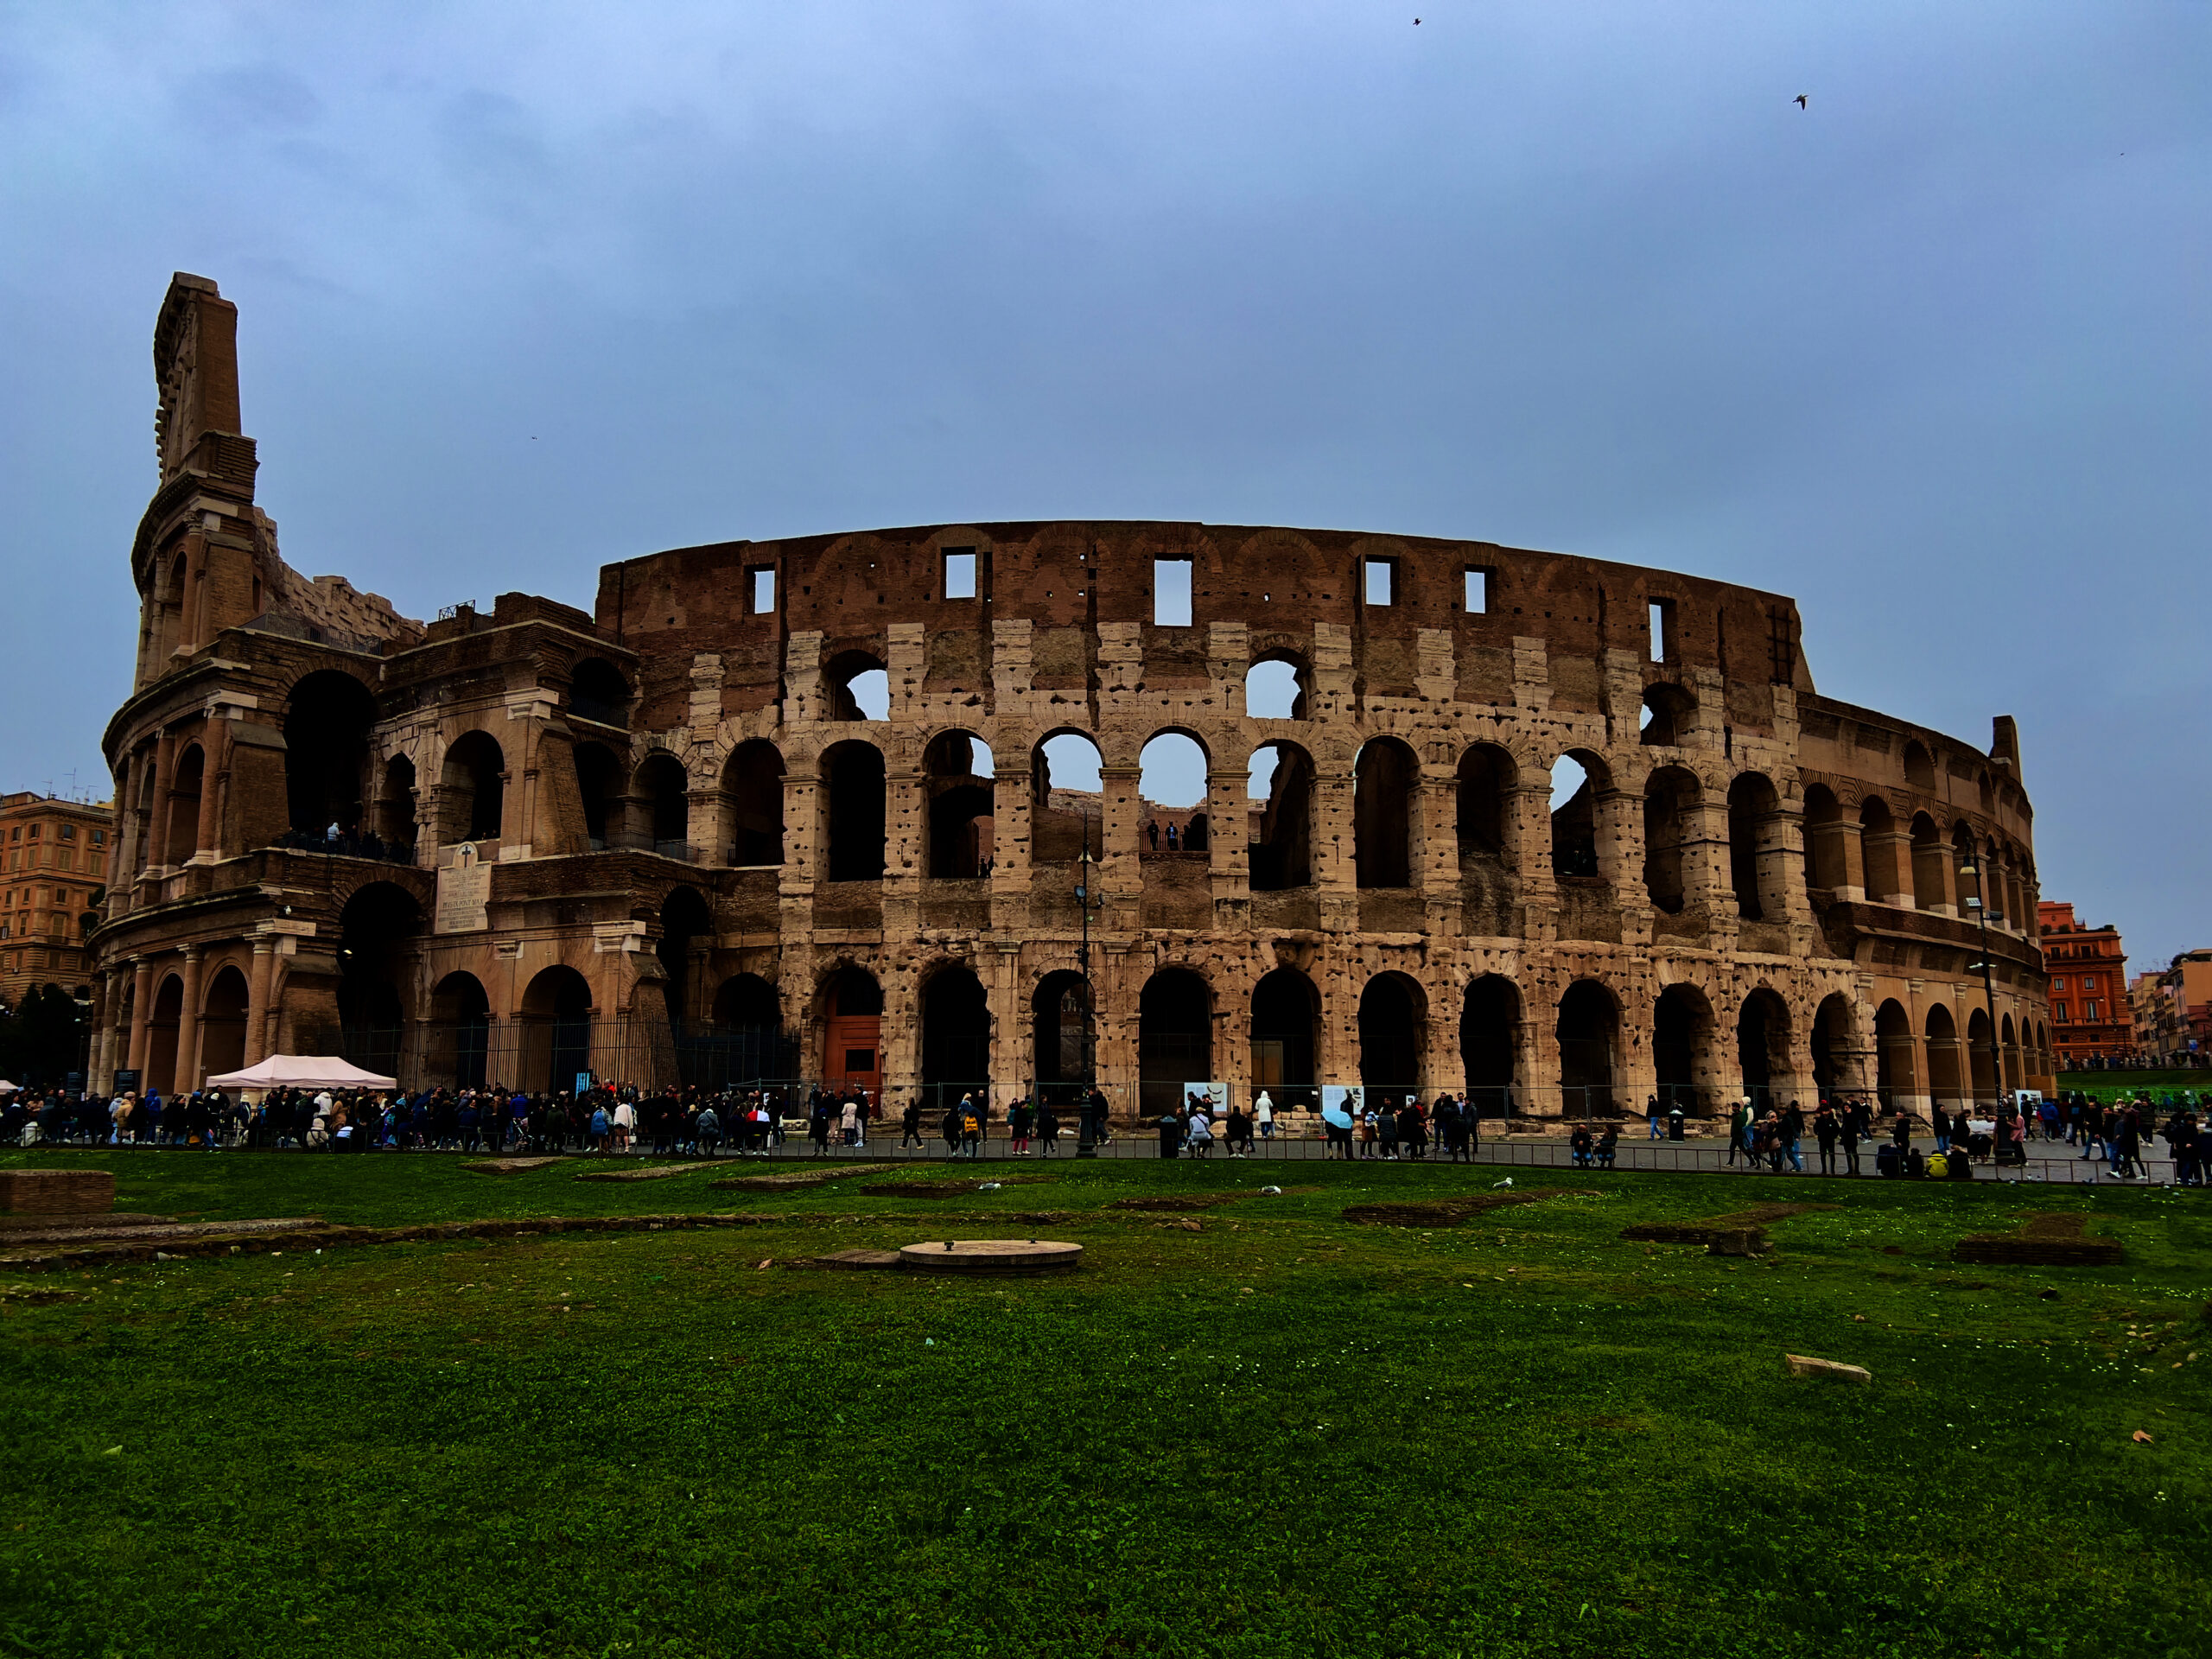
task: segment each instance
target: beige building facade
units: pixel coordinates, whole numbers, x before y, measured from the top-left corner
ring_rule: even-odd
[[[94,956],[91,938],[104,899],[112,816],[110,804],[73,801],[28,791],[0,796],[0,1002],[12,1007],[34,987],[52,984],[77,997],[89,997]]]

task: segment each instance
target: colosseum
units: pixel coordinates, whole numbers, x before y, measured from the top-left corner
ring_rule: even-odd
[[[987,1084],[998,1097],[1096,1083],[1125,1116],[1203,1081],[1308,1108],[1324,1084],[1459,1091],[1529,1123],[1641,1110],[1653,1096],[1707,1116],[1743,1095],[1866,1090],[1916,1107],[2048,1084],[2050,1065],[2029,806],[2012,721],[1996,717],[1987,749],[1815,692],[1790,599],[1710,580],[1478,542],[1177,523],[977,523],[680,548],[607,565],[591,609],[518,593],[415,622],[340,578],[297,576],[255,500],[256,447],[241,431],[233,308],[206,278],[176,276],[155,332],[160,480],[131,550],[143,616],[134,690],[105,734],[120,827],[99,930],[94,1076],[178,1090],[271,1052],[338,1052],[406,1083],[572,1087],[578,1073],[646,1083],[860,1086],[887,1103]]]

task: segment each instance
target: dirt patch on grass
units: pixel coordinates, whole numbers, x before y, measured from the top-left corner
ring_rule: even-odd
[[[894,1250],[856,1249],[791,1259],[779,1264],[787,1269],[804,1270],[861,1271],[893,1269],[899,1266],[899,1254]]]
[[[1644,1224],[1623,1230],[1619,1236],[1627,1241],[1702,1245],[1711,1249],[1717,1243],[1736,1243],[1744,1234],[1802,1213],[1837,1210],[1840,1206],[1831,1204],[1803,1203],[1777,1203],[1753,1206],[1746,1210],[1680,1223]]]
[[[709,1183],[715,1190],[771,1192],[798,1191],[829,1183],[892,1172],[899,1167],[894,1164],[875,1163],[872,1164],[803,1170],[783,1174],[728,1178]]]
[[[1014,1176],[993,1180],[969,1179],[874,1183],[859,1189],[868,1196],[929,1198],[971,1195],[988,1188],[1046,1183],[1051,1178],[1038,1176]]]
[[[1191,1194],[1155,1197],[1127,1198],[1112,1201],[1108,1208],[1154,1212],[1185,1212],[1205,1211],[1236,1202],[1244,1194]]]
[[[702,1166],[692,1164],[676,1164],[625,1169],[601,1169],[577,1174],[571,1179],[577,1181],[632,1182],[663,1179],[690,1173]]]
[[[2126,1261],[2124,1248],[2115,1241],[2088,1237],[2086,1231],[2087,1216],[2077,1212],[2028,1212],[2016,1233],[1970,1236],[1957,1242],[1950,1255],[1960,1262],[2045,1266],[2115,1264]]]
[[[483,1174],[499,1175],[523,1173],[564,1161],[561,1156],[505,1158],[474,1161],[461,1166],[464,1171]]]
[[[1368,1204],[1349,1206],[1342,1211],[1343,1219],[1358,1224],[1423,1229],[1458,1227],[1474,1216],[1563,1197],[1599,1197],[1599,1192],[1576,1189],[1547,1189],[1520,1192],[1493,1192],[1428,1202]]]

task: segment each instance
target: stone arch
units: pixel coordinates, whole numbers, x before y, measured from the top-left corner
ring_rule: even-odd
[[[849,741],[832,745],[821,757],[820,836],[824,850],[824,880],[833,882],[881,880],[886,867],[887,773],[883,753],[869,741]]]
[[[403,1057],[410,1052],[412,1027],[408,1003],[426,922],[423,904],[414,893],[394,880],[376,880],[361,882],[346,899],[340,914],[338,949],[340,976],[337,1001],[340,1022],[338,1052],[352,1064],[380,1075],[398,1077]]]
[[[2017,1027],[2012,1014],[2008,1011],[2001,1017],[1999,1034],[2002,1062],[2002,1087],[2008,1094],[2022,1088],[2022,1058]]]
[[[1420,1090],[1425,1071],[1425,1035],[1427,1028],[1427,998],[1418,982],[1407,974],[1389,970],[1372,976],[1362,991],[1357,1014],[1360,1080],[1364,1089],[1388,1094],[1397,1103]],[[1372,1092],[1365,1097],[1373,1103],[1376,1097]]]
[[[245,1065],[249,994],[246,975],[234,963],[219,967],[208,982],[200,1017],[200,1060],[198,1069],[200,1077],[219,1076],[240,1070]]]
[[[919,1078],[931,1101],[945,1105],[971,1090],[985,1099],[992,1079],[993,1024],[987,992],[972,968],[963,962],[948,961],[939,963],[923,976],[918,988],[921,1061]]]
[[[1783,805],[1774,782],[1761,772],[1745,772],[1732,780],[1727,796],[1731,882],[1738,916],[1745,920],[1780,921],[1788,912],[1783,858],[1784,843]]]
[[[320,670],[304,675],[289,690],[283,721],[286,790],[289,827],[299,834],[320,836],[334,823],[346,835],[359,833],[363,815],[364,785],[369,762],[371,734],[376,720],[375,699],[368,687],[352,675],[335,670]]]
[[[1095,858],[1103,854],[1103,753],[1093,734],[1073,726],[1061,726],[1041,734],[1031,748],[1031,859],[1033,863],[1061,864],[1077,861],[1087,848]]]
[[[697,1003],[704,976],[706,954],[712,950],[715,932],[712,910],[704,894],[696,887],[677,884],[664,897],[658,917],[660,937],[654,952],[662,968],[666,1015],[672,1029],[680,1034],[696,1021],[702,1011]]]
[[[620,798],[623,764],[613,750],[601,741],[589,741],[574,744],[573,753],[588,846],[599,850],[615,844],[620,817]]]
[[[1694,722],[1697,705],[1694,696],[1683,687],[1667,682],[1655,682],[1646,687],[1643,696],[1639,736],[1640,745],[1656,747],[1681,747]]]
[[[147,1055],[143,1083],[147,1092],[177,1093],[188,1088],[180,1075],[182,1065],[179,1046],[183,1006],[183,982],[177,974],[164,975],[156,986],[149,1007]]]
[[[636,804],[631,839],[635,846],[678,858],[689,857],[689,773],[682,760],[669,750],[657,749],[644,756],[632,776],[632,794]]]
[[[1926,1075],[1930,1102],[1937,1105],[1955,1106],[1961,1103],[1965,1093],[1958,1051],[1956,1022],[1948,1007],[1942,1003],[1931,1004],[1925,1020]]]
[[[821,977],[814,999],[823,1028],[822,1077],[824,1086],[837,1090],[857,1089],[880,1095],[884,1067],[881,1039],[885,996],[875,974],[851,962],[842,962]]]
[[[1160,832],[1173,826],[1172,847],[1185,851],[1203,851],[1209,846],[1211,818],[1208,782],[1211,768],[1211,749],[1198,734],[1183,726],[1160,728],[1149,734],[1140,752],[1138,790],[1142,854],[1171,849],[1171,838]]]
[[[1558,1050],[1562,1115],[1573,1118],[1614,1115],[1614,1088],[1619,1073],[1620,1007],[1612,991],[1597,979],[1579,978],[1568,986],[1558,1002],[1554,1036]]]
[[[580,1074],[591,1069],[594,1008],[592,988],[581,972],[563,963],[540,969],[525,988],[518,1015],[520,1074],[516,1082],[524,1089],[552,1091],[573,1090]]]
[[[1249,757],[1248,798],[1265,801],[1256,836],[1249,844],[1249,886],[1254,892],[1277,891],[1311,886],[1314,878],[1314,803],[1316,772],[1312,754],[1300,745],[1279,740],[1262,746]]]
[[[1808,889],[1832,898],[1850,884],[1845,827],[1840,806],[1834,791],[1825,785],[1815,784],[1806,789],[1803,800],[1805,884]]]
[[[1790,1010],[1781,995],[1769,987],[1754,988],[1744,1000],[1737,1019],[1737,1054],[1743,1092],[1762,1111],[1770,1103],[1779,1106],[1796,1085]]]
[[[591,657],[579,661],[571,671],[568,702],[569,712],[578,719],[621,730],[627,730],[634,690],[629,680],[615,665],[603,658]]]
[[[1652,1051],[1657,1095],[1662,1108],[1679,1108],[1689,1117],[1711,1116],[1719,1103],[1721,1078],[1716,1052],[1717,1021],[1710,1001],[1701,988],[1687,982],[1677,982],[1663,988],[1655,1006]]]
[[[1999,1089],[1999,1058],[1996,1052],[1995,1032],[1986,1009],[1978,1006],[1969,1012],[1967,1023],[1966,1045],[1973,1097],[1978,1102],[1995,1102]]]
[[[931,879],[975,879],[982,874],[982,861],[991,856],[995,842],[995,763],[988,746],[970,731],[955,728],[939,732],[927,743],[923,754],[922,783],[926,804],[925,871]]]
[[[1611,791],[1613,784],[1611,768],[1601,756],[1585,747],[1563,752],[1553,766],[1553,808],[1551,813],[1552,866],[1555,879],[1603,879],[1607,876],[1608,849],[1599,831],[1599,797]]]
[[[1933,794],[1937,785],[1933,758],[1927,747],[1916,739],[1908,741],[1904,750],[1903,763],[1908,787],[1925,794]]]
[[[1262,977],[1253,988],[1250,1013],[1253,1088],[1268,1092],[1278,1109],[1313,1109],[1319,1107],[1318,1094],[1321,1003],[1319,989],[1306,974],[1290,966],[1281,966]]]
[[[1456,831],[1462,864],[1471,856],[1505,861],[1513,838],[1511,804],[1518,780],[1518,768],[1510,752],[1501,746],[1487,742],[1471,745],[1459,757],[1456,775]]]
[[[1952,907],[1948,860],[1948,852],[1931,816],[1924,811],[1915,814],[1910,825],[1911,890],[1916,908],[1929,911]]]
[[[1917,1039],[1910,1017],[1902,1004],[1893,999],[1884,1001],[1877,1011],[1875,1024],[1877,1070],[1876,1090],[1878,1100],[1885,1107],[1900,1105],[1917,1090]]]
[[[446,975],[433,989],[430,1001],[430,1027],[425,1048],[425,1065],[431,1079],[458,1088],[485,1088],[488,1080],[492,1017],[488,995],[480,980],[473,973],[457,971]]]
[[[721,796],[727,823],[724,839],[728,842],[731,863],[740,867],[778,866],[784,862],[785,765],[781,753],[771,741],[755,739],[739,743],[730,754],[721,774]]]
[[[1910,902],[1912,889],[1909,866],[1901,862],[1899,840],[1893,816],[1885,800],[1878,795],[1868,795],[1860,804],[1859,818],[1866,895],[1870,902],[1892,904]]]
[[[1279,648],[1263,651],[1254,657],[1246,672],[1244,707],[1247,718],[1302,720],[1308,718],[1311,668],[1301,652]]]
[[[1090,1005],[1089,982],[1082,973],[1064,967],[1040,975],[1032,994],[1032,1074],[1039,1097],[1064,1103],[1077,1097],[1095,1076],[1095,1023]]]
[[[207,785],[205,750],[197,741],[181,747],[173,763],[168,794],[166,832],[162,863],[178,867],[190,861],[200,849],[199,830],[203,791]]]
[[[1655,908],[1670,916],[1684,913],[1699,887],[1703,787],[1694,773],[1683,766],[1671,765],[1656,768],[1646,780],[1643,795],[1644,840],[1644,880],[1649,899]]]
[[[1361,746],[1355,760],[1354,847],[1357,885],[1361,888],[1404,888],[1412,885],[1413,845],[1418,825],[1417,794],[1421,772],[1420,763],[1410,746],[1395,737],[1377,737]]]
[[[1200,972],[1185,966],[1166,966],[1148,976],[1139,995],[1139,1044],[1140,1113],[1151,1117],[1181,1104],[1183,1084],[1216,1080],[1213,1039],[1213,997],[1211,984]]]
[[[1809,1036],[1814,1084],[1820,1098],[1863,1090],[1866,1086],[1856,1007],[1847,994],[1834,991],[1824,998],[1817,1007]]]
[[[403,855],[412,849],[417,837],[418,808],[416,766],[411,757],[403,752],[387,757],[378,776],[374,811],[374,832],[388,849]]]
[[[870,650],[851,649],[836,653],[823,668],[823,679],[828,696],[827,719],[840,721],[855,721],[888,718],[888,676],[884,658]]]
[[[442,798],[439,837],[441,845],[499,840],[502,833],[506,763],[500,745],[486,732],[474,728],[460,735],[446,748],[441,772]]]
[[[1519,1057],[1525,1041],[1523,1001],[1518,987],[1504,975],[1483,974],[1470,981],[1463,994],[1459,1039],[1467,1097],[1483,1115],[1503,1117],[1511,1112]]]

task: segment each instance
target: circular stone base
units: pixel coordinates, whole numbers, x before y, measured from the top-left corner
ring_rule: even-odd
[[[898,1253],[899,1266],[906,1269],[939,1274],[1033,1274],[1071,1271],[1078,1267],[1083,1253],[1081,1245],[1061,1242],[1011,1239],[930,1241],[902,1247]]]

